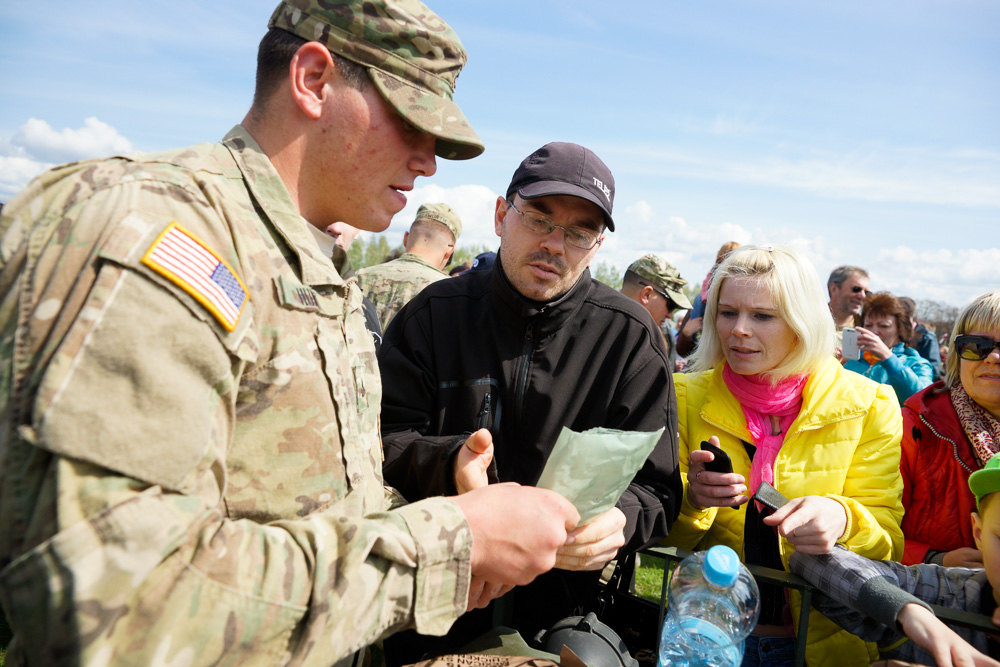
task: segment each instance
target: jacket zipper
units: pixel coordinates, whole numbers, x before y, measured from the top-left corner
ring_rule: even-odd
[[[942,440],[949,442],[952,446],[954,456],[957,462],[970,473],[977,471],[969,466],[961,459],[957,449],[957,443],[953,440],[944,436],[937,432],[931,424],[926,420],[924,415],[921,413],[920,418],[921,422],[924,423],[933,434]]]
[[[491,419],[491,394],[488,390],[484,397],[479,414],[478,428],[489,428]]]
[[[518,372],[515,395],[516,423],[521,425],[523,414],[523,401],[526,389],[528,375],[528,371],[532,350],[533,337],[531,324],[529,324],[526,330]]]

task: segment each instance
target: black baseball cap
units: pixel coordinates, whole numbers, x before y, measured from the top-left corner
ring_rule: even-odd
[[[609,169],[597,155],[585,147],[573,143],[553,142],[540,148],[524,159],[517,168],[508,187],[506,196],[509,201],[515,192],[524,200],[553,195],[569,195],[582,198],[595,204],[602,210],[607,228],[611,231],[615,229],[612,213],[614,194],[614,178]]]

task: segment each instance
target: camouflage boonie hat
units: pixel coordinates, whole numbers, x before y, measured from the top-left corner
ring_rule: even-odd
[[[683,287],[688,284],[687,280],[681,277],[678,270],[664,259],[654,254],[646,254],[629,266],[628,270],[650,283],[652,287],[664,293],[679,309],[691,309],[692,305],[683,292]]]
[[[460,217],[448,204],[439,203],[420,205],[414,220],[429,220],[441,223],[451,231],[456,242],[462,232],[462,223]]]
[[[369,75],[382,96],[412,125],[437,138],[435,153],[447,159],[470,159],[482,153],[485,147],[453,99],[457,77],[467,60],[467,55],[457,35],[445,22],[417,0],[282,0],[272,15],[267,27],[281,29],[307,40],[320,42],[331,52],[368,68]]]

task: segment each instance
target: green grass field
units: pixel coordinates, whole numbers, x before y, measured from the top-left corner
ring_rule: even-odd
[[[636,572],[636,576],[635,587],[637,595],[646,599],[659,603],[663,576],[663,560],[642,554],[640,561],[640,565]]]

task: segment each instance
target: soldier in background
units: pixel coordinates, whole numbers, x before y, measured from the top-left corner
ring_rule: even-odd
[[[7,204],[0,219],[0,526],[0,597],[15,634],[6,656],[7,665],[122,664],[350,665],[360,648],[403,627],[441,635],[464,611],[551,568],[579,516],[564,497],[538,489],[496,484],[453,498],[440,497],[409,505],[383,483],[378,429],[381,386],[355,280],[344,280],[311,233],[341,220],[371,232],[384,230],[418,177],[435,173],[436,158],[471,159],[484,149],[452,98],[456,76],[467,58],[455,33],[416,0],[286,1],[277,6],[259,50],[257,87],[250,113],[222,141],[159,154],[86,161],[54,168]]]
[[[342,278],[346,280],[357,274],[347,254],[361,230],[344,222],[335,222],[327,227],[324,233],[310,225],[310,231],[316,238],[322,251],[332,259],[335,267]],[[375,306],[372,301],[362,295],[362,312],[364,316],[366,328],[372,336],[377,354],[381,344],[383,330],[378,318]]]
[[[398,258],[384,263],[360,269],[357,273],[362,292],[373,302],[383,331],[401,308],[427,285],[450,276],[442,270],[450,260],[462,230],[461,220],[455,211],[445,203],[423,204],[418,210],[414,221],[404,235],[403,242],[406,251]]]
[[[677,371],[677,354],[675,341],[672,335],[663,331],[664,325],[675,310],[691,309],[691,303],[683,292],[684,287],[689,282],[680,276],[679,271],[664,259],[654,254],[647,254],[631,264],[624,274],[621,292],[644,307],[650,314],[664,336],[668,351],[669,368],[673,371]]]

